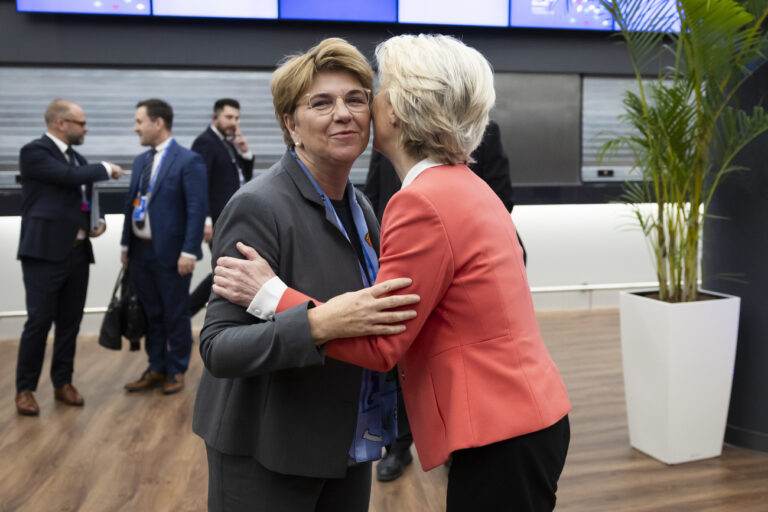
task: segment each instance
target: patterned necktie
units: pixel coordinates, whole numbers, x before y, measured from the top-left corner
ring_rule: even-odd
[[[140,176],[140,195],[142,196],[146,195],[149,187],[149,183],[151,178],[152,168],[154,160],[154,157],[157,152],[154,148],[150,150],[142,168]]]

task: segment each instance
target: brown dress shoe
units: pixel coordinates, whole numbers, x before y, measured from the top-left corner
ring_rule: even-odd
[[[55,400],[63,402],[68,405],[75,406],[81,406],[85,403],[83,398],[72,384],[65,384],[58,388],[54,388],[54,394]]]
[[[163,385],[163,393],[167,395],[176,393],[182,390],[184,386],[184,374],[173,374],[168,376],[168,377]]]
[[[165,375],[151,370],[146,370],[137,381],[128,383],[123,387],[130,392],[148,390],[161,385],[165,381],[166,377]]]
[[[29,416],[35,416],[39,415],[39,407],[35,399],[33,391],[26,390],[17,394],[15,400],[18,414]]]

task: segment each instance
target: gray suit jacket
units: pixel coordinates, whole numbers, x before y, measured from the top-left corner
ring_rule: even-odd
[[[200,339],[200,351],[205,366],[198,391],[194,412],[193,429],[207,444],[224,453],[254,457],[266,468],[280,473],[315,477],[340,478],[346,474],[349,448],[354,435],[362,375],[361,368],[328,358],[315,345],[309,333],[306,304],[278,313],[272,321],[262,322],[242,308],[212,293]],[[291,155],[287,153],[265,174],[243,186],[230,200],[218,220],[213,241],[212,262],[222,255],[241,257],[235,246],[239,240],[257,249],[287,285],[324,301],[341,293],[362,288],[363,284],[355,251],[326,210],[314,187]],[[379,246],[379,226],[370,204],[362,193],[357,192],[376,251]]]

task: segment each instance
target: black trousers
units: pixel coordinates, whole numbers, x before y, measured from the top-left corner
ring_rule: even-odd
[[[447,512],[481,511],[550,512],[555,508],[557,484],[565,462],[570,438],[569,416],[565,417],[546,429],[485,446],[455,451],[449,475],[447,494]]]
[[[408,419],[400,384],[398,379],[397,392],[397,418],[398,436],[394,442],[386,447],[388,453],[392,453],[399,457],[409,451],[413,442],[413,438]],[[396,365],[395,369],[395,375],[399,374],[398,370]]]
[[[371,483],[371,462],[349,467],[344,479],[318,478],[281,474],[268,470],[252,457],[228,455],[206,445],[209,473],[208,512],[368,512]]]
[[[85,303],[89,276],[90,255],[85,242],[73,248],[65,259],[59,262],[53,262],[27,258],[21,259],[28,317],[21,336],[17,361],[16,380],[17,392],[28,390],[36,391],[43,364],[48,333],[55,322],[53,354],[50,372],[53,387],[59,387],[71,383],[73,370],[76,342]]]
[[[204,307],[205,307],[209,299],[211,293],[213,281],[213,274],[209,274],[199,283],[189,297],[189,302],[190,318],[198,312]]]
[[[189,300],[190,317],[192,317],[204,307],[205,307],[211,295],[213,280],[213,274],[211,273],[202,280],[196,287],[190,295]],[[209,243],[208,245],[212,255],[212,244]]]

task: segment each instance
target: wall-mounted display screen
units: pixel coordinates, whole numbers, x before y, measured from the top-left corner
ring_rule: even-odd
[[[275,19],[340,21],[502,27],[520,27],[611,31],[616,29],[613,19],[599,0],[340,0],[327,0],[320,2],[313,0],[17,0],[17,10],[21,12],[78,13],[224,18]],[[673,0],[644,0],[649,12],[662,5],[667,5],[669,16],[676,16]],[[679,31],[679,22],[674,30]]]
[[[378,0],[374,1],[352,0],[327,0],[321,3],[314,0],[280,0],[279,15],[280,19],[315,20],[339,21],[384,22],[397,22],[397,0]]]
[[[17,0],[17,10],[21,12],[77,13],[84,14],[142,15],[147,16],[151,15],[151,0]]]
[[[403,23],[439,24],[485,26],[495,26],[504,27],[509,26],[509,14],[510,4],[509,0],[474,0],[470,2],[463,0],[398,0],[398,22]]]
[[[559,28],[587,30],[614,30],[614,25],[612,17],[599,0],[575,0],[571,2],[560,0],[513,0],[510,15],[510,26],[526,27]]]
[[[278,0],[152,0],[152,13],[157,16],[211,17],[262,19],[278,19]]]

